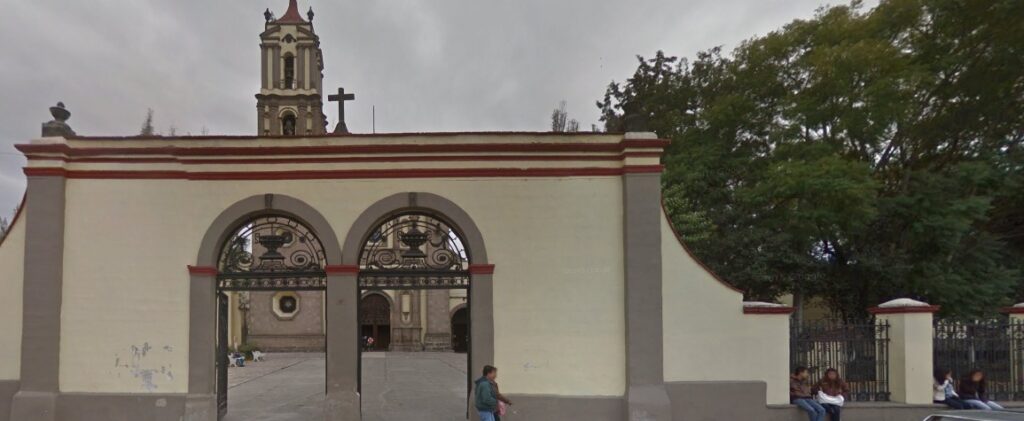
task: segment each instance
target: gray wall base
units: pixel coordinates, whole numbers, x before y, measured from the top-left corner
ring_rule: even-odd
[[[502,421],[555,421],[578,420],[595,421],[621,421],[622,415],[625,411],[625,405],[622,397],[582,397],[547,395],[518,395],[510,394],[506,396],[513,402],[508,414],[504,417]]]
[[[329,390],[326,397],[325,406],[326,421],[359,421],[361,417],[360,410],[360,394],[354,391]]]
[[[52,392],[18,391],[11,400],[10,421],[53,421],[57,419],[57,393]]]
[[[190,394],[186,396],[183,421],[217,421],[217,404],[215,395],[195,394]]]
[[[665,384],[672,402],[673,421],[715,421],[733,419],[746,419],[764,421],[807,421],[807,415],[792,405],[765,405],[767,387],[764,382],[738,382],[674,382]],[[843,410],[843,421],[900,421],[924,419],[927,415],[947,409],[941,405],[911,405],[895,403],[880,402],[878,403],[849,403]]]
[[[672,419],[672,404],[670,400],[665,385],[652,385],[636,386],[630,386],[627,392],[626,406],[626,416],[629,421],[668,421]]]
[[[68,393],[62,393],[59,398],[57,408],[58,420],[93,421],[136,421],[140,420],[155,421],[181,421],[185,408],[186,396],[182,394],[170,395],[146,394],[124,395],[112,394]]]
[[[11,413],[13,396],[19,391],[20,385],[19,380],[0,380],[0,421],[9,421]]]
[[[703,421],[715,421],[733,419],[766,420],[767,408],[765,404],[767,387],[765,382],[675,382],[667,383],[666,388],[672,403],[672,420]]]

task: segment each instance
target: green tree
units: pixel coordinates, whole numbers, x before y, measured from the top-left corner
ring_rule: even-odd
[[[652,59],[641,58],[634,76],[623,83],[611,83],[599,104],[607,131],[623,131],[632,118],[673,141],[666,152],[664,183],[670,218],[695,251],[713,269],[748,292],[749,298],[768,299],[786,293],[824,297],[841,316],[856,316],[884,299],[910,295],[942,306],[951,315],[985,315],[1008,303],[1015,289],[1022,296],[1021,268],[1024,257],[1024,18],[1024,3],[1017,0],[883,0],[875,9],[865,10],[860,3],[821,9],[813,19],[795,21],[770,34],[745,41],[728,56],[716,48],[698,53],[691,62],[657,53]]]
[[[157,135],[153,122],[154,121],[153,116],[154,113],[152,109],[147,109],[147,113],[144,122],[140,131],[140,136],[153,136]]]

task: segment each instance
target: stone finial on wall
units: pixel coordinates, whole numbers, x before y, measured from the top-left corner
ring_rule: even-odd
[[[69,137],[77,135],[74,131],[66,122],[72,114],[66,108],[63,102],[59,102],[54,106],[49,108],[53,120],[42,124],[42,128],[41,133],[42,137]]]

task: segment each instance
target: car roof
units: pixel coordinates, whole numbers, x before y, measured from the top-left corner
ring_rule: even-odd
[[[1024,421],[1024,413],[1015,411],[949,411],[935,414],[927,419],[950,420],[981,421]]]

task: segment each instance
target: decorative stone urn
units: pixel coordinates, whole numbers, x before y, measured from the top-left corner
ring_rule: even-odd
[[[66,122],[70,118],[71,114],[65,107],[64,102],[59,102],[54,106],[49,108],[53,120],[42,124],[42,128],[41,133],[42,137],[69,137],[77,135]]]

